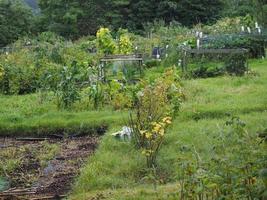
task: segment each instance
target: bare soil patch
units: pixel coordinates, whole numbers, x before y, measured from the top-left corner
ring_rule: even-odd
[[[19,164],[11,173],[7,173],[6,176],[10,181],[10,189],[0,193],[0,199],[6,200],[13,199],[61,199],[69,192],[74,179],[79,173],[81,167],[91,154],[93,154],[98,145],[99,137],[93,136],[88,137],[72,138],[62,140],[58,139],[38,139],[30,138],[23,140],[24,139],[19,140],[10,138],[0,138],[0,153],[5,151],[12,155],[18,152],[20,156],[19,160]],[[48,154],[52,152],[52,149],[54,154],[51,159],[44,162],[43,158],[49,158]],[[4,159],[3,155],[0,159]]]

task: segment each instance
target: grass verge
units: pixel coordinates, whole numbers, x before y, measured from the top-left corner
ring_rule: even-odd
[[[30,94],[32,95],[16,96],[0,96],[0,136],[13,136],[17,137],[28,136],[40,136],[44,137],[52,134],[67,135],[85,135],[98,133],[102,135],[111,124],[121,124],[124,117],[125,113],[121,112],[117,112],[110,110],[90,111],[68,110],[58,110],[53,101],[46,101],[43,103],[39,103],[39,98],[37,94]]]

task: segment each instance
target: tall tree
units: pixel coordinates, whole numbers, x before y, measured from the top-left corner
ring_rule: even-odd
[[[39,0],[39,4],[42,12],[43,21],[47,30],[53,31],[58,33],[65,37],[74,38],[81,35],[94,34],[100,26],[109,26],[115,29],[122,28],[127,28],[133,31],[144,29],[143,24],[157,20],[163,20],[168,23],[173,20],[178,21],[185,25],[191,26],[190,25],[201,22],[204,23],[211,22],[219,17],[219,12],[222,8],[221,0],[139,0],[56,0]]]
[[[262,24],[263,24],[263,26],[267,27],[267,0],[253,0],[254,4],[255,4],[254,9],[255,7],[254,14],[254,15],[258,21]]]
[[[55,32],[65,37],[70,38],[74,38],[79,36],[78,26],[78,22],[81,17],[82,17],[83,13],[83,8],[79,1],[75,0],[39,0],[39,5],[41,9],[41,22],[45,28],[45,29],[50,31]]]
[[[223,16],[226,17],[232,17],[241,16],[245,16],[248,14],[253,15],[253,14],[255,7],[255,3],[252,1],[254,0],[226,0],[224,1],[224,5]]]
[[[20,37],[29,34],[31,30],[32,24],[33,15],[30,9],[22,2],[18,0],[0,0],[0,46],[2,47],[14,41]]]
[[[177,8],[179,22],[180,22],[185,25],[190,26],[194,24],[201,23],[210,23],[216,21],[221,16],[221,12],[223,7],[223,2],[220,0],[180,0],[178,10]]]

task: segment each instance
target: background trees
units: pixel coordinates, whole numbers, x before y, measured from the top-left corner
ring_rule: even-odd
[[[82,17],[84,11],[81,2],[76,0],[72,0],[68,1],[64,0],[56,0],[58,1],[50,0],[39,0],[39,5],[41,10],[41,14],[40,21],[42,24],[44,29],[50,31],[55,32],[65,37],[70,38],[74,38],[78,36],[79,35],[78,24],[79,19]]]
[[[175,20],[185,25],[190,26],[200,22],[205,23],[213,21],[219,17],[219,12],[222,8],[222,4],[221,0],[206,0],[202,1],[198,0],[164,0],[160,1],[154,0],[97,0],[69,0],[71,1],[61,0],[56,1],[50,0],[39,0],[39,4],[41,11],[41,22],[43,29],[55,32],[67,38],[75,38],[82,35],[95,34],[97,29],[101,26],[111,26],[113,29],[126,28],[132,31],[139,32],[144,29],[143,25],[154,20],[163,20],[167,23]]]
[[[214,22],[221,17],[227,17],[244,16],[248,14],[252,15],[258,20],[260,24],[267,25],[267,0],[160,0],[87,0],[23,0],[32,8],[33,12],[23,4],[22,0],[0,0],[0,46],[4,46],[21,36],[32,33],[34,34],[44,31],[51,31],[56,33],[69,39],[76,39],[85,35],[95,35],[96,31],[102,26],[108,27],[116,30],[120,28],[126,28],[133,32],[139,33],[143,33],[144,25],[155,20],[162,20],[168,23],[175,21],[181,24],[189,27],[199,23],[205,24],[209,24]]]
[[[31,30],[33,23],[33,16],[31,10],[27,7],[21,1],[17,0],[0,0],[0,47],[4,46],[12,42],[22,36],[29,34]]]

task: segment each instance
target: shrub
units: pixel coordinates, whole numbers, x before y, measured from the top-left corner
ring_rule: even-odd
[[[164,140],[164,136],[168,125],[171,124],[172,118],[168,116],[176,114],[179,109],[179,104],[182,99],[182,94],[181,89],[176,76],[174,69],[167,69],[163,77],[156,80],[155,83],[145,85],[144,89],[139,92],[137,101],[135,107],[134,111],[134,115],[130,114],[129,126],[133,129],[133,136],[135,145],[142,150],[142,154],[146,156],[147,164],[147,168],[152,168],[156,167],[156,158],[160,149],[161,145]]]
[[[142,152],[142,154],[146,156],[147,169],[148,168],[152,168],[156,167],[156,159],[159,151],[164,140],[165,132],[166,132],[166,128],[172,123],[171,118],[172,117],[165,117],[160,121],[156,122],[152,122],[148,130],[140,130],[141,137],[143,137],[144,142],[144,146]]]
[[[36,90],[38,86],[37,80],[39,75],[40,69],[35,67],[33,63],[33,58],[30,54],[29,55],[27,50],[25,50],[21,52],[16,52],[12,54],[6,55],[2,55],[1,62],[1,67],[3,72],[2,77],[0,80],[0,86],[2,93],[7,94],[23,94],[30,93],[36,91]]]

